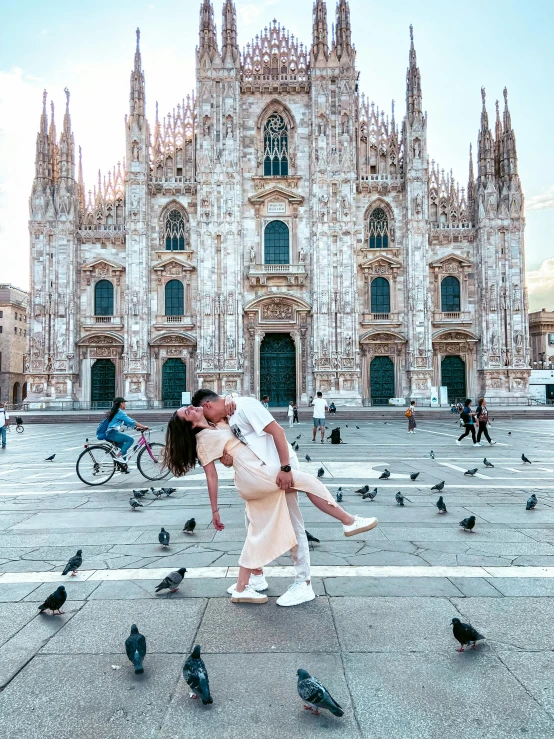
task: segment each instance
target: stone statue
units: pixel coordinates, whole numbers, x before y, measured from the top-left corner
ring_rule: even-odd
[[[139,146],[138,141],[134,140],[132,144],[132,157],[133,161],[139,161]]]
[[[300,247],[299,252],[299,263],[304,263],[305,261],[305,251],[303,247]]]
[[[256,250],[254,245],[253,244],[250,248],[250,262],[251,264],[255,264],[256,260]]]
[[[417,159],[420,157],[421,150],[419,140],[415,139],[413,147],[414,153],[414,158]]]
[[[499,346],[498,333],[494,330],[491,335],[491,350],[493,354],[498,354]]]
[[[133,291],[132,302],[132,314],[138,317],[139,313],[138,299],[138,295],[137,291]]]

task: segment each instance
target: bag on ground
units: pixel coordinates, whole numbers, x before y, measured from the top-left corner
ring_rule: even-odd
[[[332,429],[330,436],[331,442],[331,444],[341,444],[342,442],[340,434],[340,428],[336,428]]]

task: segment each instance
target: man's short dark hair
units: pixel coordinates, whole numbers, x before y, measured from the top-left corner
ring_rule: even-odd
[[[269,400],[269,396],[268,395],[264,395],[262,399],[263,400]]]
[[[208,389],[198,389],[194,394],[191,401],[191,404],[196,407],[200,407],[207,401],[213,401],[219,399],[219,395],[212,390]]]
[[[320,391],[317,392],[317,397],[322,397],[322,392]]]

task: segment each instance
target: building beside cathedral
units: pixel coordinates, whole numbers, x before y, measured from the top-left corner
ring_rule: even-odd
[[[26,363],[29,400],[49,404],[70,399],[103,404],[120,394],[137,403],[178,405],[182,391],[203,387],[271,397],[272,404],[305,403],[318,389],[338,404],[386,403],[390,397],[429,399],[432,387],[447,385],[450,397],[527,395],[530,369],[527,299],[524,286],[524,212],[507,92],[490,129],[484,88],[475,177],[470,147],[469,180],[465,189],[433,161],[411,28],[405,111],[386,113],[361,92],[348,1],[338,1],[331,40],[325,0],[314,2],[312,41],[306,47],[275,20],[240,51],[234,2],[224,0],[221,39],[216,36],[213,2],[202,0],[195,90],[164,117],[146,118],[146,88],[137,30],[123,161],[87,192],[70,120],[69,91],[60,134],[56,130],[53,103],[49,122],[45,92],[36,149],[36,170],[30,202],[31,269],[30,342]]]

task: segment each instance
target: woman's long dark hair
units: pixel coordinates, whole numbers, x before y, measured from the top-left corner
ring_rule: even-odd
[[[125,398],[118,397],[114,399],[113,404],[108,416],[108,421],[111,422],[117,413],[120,409],[120,407],[121,403],[125,402]]]
[[[185,419],[180,419],[176,411],[168,423],[166,433],[165,446],[163,456],[163,466],[167,468],[177,477],[183,476],[189,471],[194,468],[197,462],[196,434],[203,429],[194,429],[191,422]]]

